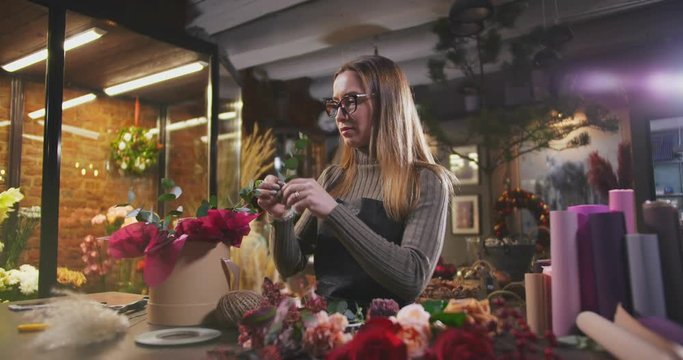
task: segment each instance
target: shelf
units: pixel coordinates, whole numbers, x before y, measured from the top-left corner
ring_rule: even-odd
[[[683,197],[683,193],[672,193],[670,194],[657,194],[656,197]]]

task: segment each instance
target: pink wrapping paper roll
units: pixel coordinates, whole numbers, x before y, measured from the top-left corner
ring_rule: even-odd
[[[577,318],[577,326],[588,336],[594,340],[603,347],[610,353],[618,359],[626,360],[661,359],[676,359],[667,352],[659,349],[638,336],[620,327],[608,320],[592,312],[582,312]]]
[[[630,189],[616,189],[609,191],[609,209],[613,211],[619,211],[623,212],[626,223],[626,233],[628,234],[637,233],[636,225],[635,200],[634,190]]]
[[[551,242],[552,276],[551,294],[552,300],[552,326],[555,336],[566,336],[575,332],[575,320],[581,309],[576,237],[578,226],[578,214],[568,211],[551,211],[550,216]]]
[[[598,303],[594,264],[593,245],[593,241],[588,224],[588,215],[596,213],[605,213],[610,211],[608,205],[577,205],[568,207],[569,211],[578,213],[577,247],[578,245],[578,265],[580,289],[581,307],[581,311],[589,311],[598,312]]]

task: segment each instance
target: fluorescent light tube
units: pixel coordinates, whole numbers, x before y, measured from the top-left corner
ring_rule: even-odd
[[[10,125],[11,123],[11,121],[9,120],[4,120],[0,121],[0,127],[5,127]]]
[[[62,110],[70,108],[92,101],[98,97],[94,93],[90,93],[85,95],[62,102]],[[40,118],[45,116],[45,110],[44,108],[32,112],[27,115],[31,118],[34,119]]]
[[[207,64],[207,63],[200,61],[192,63],[158,73],[150,75],[130,81],[109,87],[105,88],[104,91],[106,94],[111,96],[116,95],[139,88],[178,77],[182,76],[202,70]]]
[[[42,136],[38,136],[29,134],[22,134],[22,137],[32,140],[42,142],[44,141]]]
[[[98,39],[107,32],[98,28],[92,28],[68,38],[64,41],[64,50],[65,52]],[[26,56],[6,64],[1,67],[8,72],[13,72],[29,66],[46,59],[49,52],[44,48]]]
[[[226,112],[220,113],[218,115],[218,119],[222,120],[226,120],[233,119],[237,117],[237,113],[234,111],[228,111],[230,112]]]
[[[179,121],[171,124],[166,127],[166,131],[174,131],[186,128],[191,127],[202,125],[207,123],[208,121],[206,117],[197,117],[199,118],[194,118],[182,121]],[[149,134],[158,134],[159,130],[158,128],[153,128],[148,131]]]
[[[217,138],[218,141],[227,140],[231,140],[236,139],[241,136],[241,132],[232,132],[234,133],[229,133],[219,134]],[[203,143],[207,143],[208,141],[208,136],[201,136],[200,139]]]
[[[70,125],[66,125],[62,124],[62,131],[68,133],[87,138],[94,140],[99,140],[99,133],[97,132]],[[39,119],[38,123],[44,127],[44,121]]]

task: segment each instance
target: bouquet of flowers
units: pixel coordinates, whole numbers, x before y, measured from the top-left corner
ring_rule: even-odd
[[[144,264],[143,275],[145,281],[150,287],[154,287],[162,283],[172,272],[181,250],[187,241],[204,241],[214,243],[222,242],[228,245],[239,247],[243,236],[247,235],[250,230],[249,223],[260,215],[242,208],[222,209],[216,209],[216,199],[212,198],[210,202],[205,200],[197,211],[196,218],[177,220],[182,214],[182,206],[169,212],[163,219],[156,213],[139,208],[129,213],[128,217],[134,217],[139,221],[123,227],[112,234],[109,240],[109,251],[113,258],[118,259],[144,256]],[[163,179],[162,186],[166,192],[159,197],[159,201],[166,201],[175,200],[182,194],[182,190],[169,179]]]
[[[301,299],[301,305],[293,298],[281,293],[282,286],[266,280],[263,286],[264,301],[259,308],[245,313],[239,327],[239,344],[245,349],[244,358],[281,359],[299,358],[354,359],[495,359],[502,355],[508,358],[524,358],[531,353],[538,354],[540,349],[537,336],[529,330],[521,312],[507,306],[500,297],[493,302],[497,309],[493,314],[487,300],[481,301],[474,299],[426,302],[422,304],[411,304],[399,309],[398,303],[389,299],[374,299],[365,315],[364,323],[354,332],[349,325],[348,312],[345,316],[335,311],[340,308],[340,304],[327,304],[323,299],[311,294]],[[548,345],[542,355],[547,359],[555,358],[552,348],[556,345],[554,336],[550,333],[546,335]],[[209,352],[210,358],[231,358],[230,350],[218,348]]]

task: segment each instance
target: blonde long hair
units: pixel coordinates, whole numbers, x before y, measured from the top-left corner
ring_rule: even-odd
[[[405,219],[420,199],[419,168],[426,168],[434,172],[451,195],[456,180],[454,175],[444,167],[436,163],[430,151],[413,99],[412,93],[403,71],[392,61],[384,57],[374,55],[361,57],[345,64],[335,73],[334,78],[345,71],[353,71],[358,74],[368,94],[374,94],[371,98],[373,109],[372,127],[369,148],[369,156],[378,160],[383,185],[384,207],[390,217],[395,220]],[[348,192],[356,175],[356,165],[355,152],[342,141],[341,169],[345,169],[343,177],[331,191],[332,195],[340,195]]]

